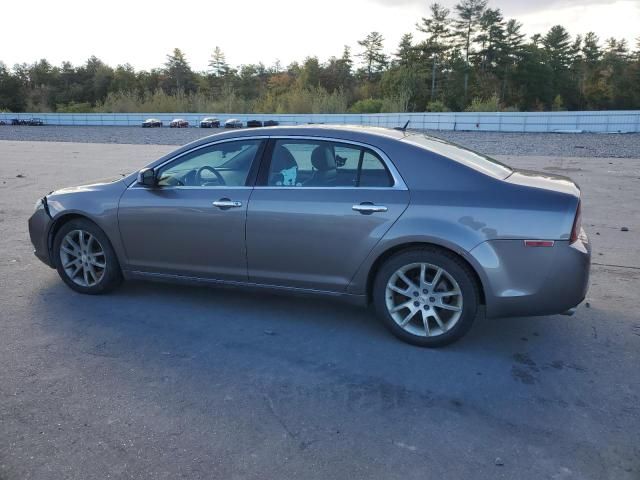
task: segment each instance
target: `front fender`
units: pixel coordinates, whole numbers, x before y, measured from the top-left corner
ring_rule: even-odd
[[[95,223],[105,232],[111,243],[121,264],[125,261],[124,251],[120,237],[118,227],[117,214],[119,199],[126,189],[126,184],[120,180],[112,183],[88,185],[59,190],[47,195],[47,204],[52,221],[49,227],[48,238],[49,249],[52,248],[54,234],[59,226],[68,218],[72,216],[87,218]]]

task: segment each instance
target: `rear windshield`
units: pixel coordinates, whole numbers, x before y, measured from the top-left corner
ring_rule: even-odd
[[[470,167],[485,174],[501,179],[508,177],[513,171],[510,167],[488,156],[478,153],[455,144],[422,134],[414,134],[406,137],[403,140],[429,151]]]

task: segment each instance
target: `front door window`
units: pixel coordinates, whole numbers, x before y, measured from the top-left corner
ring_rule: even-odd
[[[261,140],[245,140],[220,143],[194,151],[158,169],[157,175],[158,185],[162,187],[179,186],[203,187],[240,186],[245,186],[253,162],[259,150]]]

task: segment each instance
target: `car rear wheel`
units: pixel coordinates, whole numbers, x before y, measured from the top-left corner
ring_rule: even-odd
[[[63,225],[56,234],[54,241],[53,250],[57,271],[64,282],[75,291],[87,294],[99,294],[108,292],[120,284],[122,279],[120,267],[113,249],[107,237],[101,229],[92,222],[84,219],[74,219]]]
[[[373,290],[373,300],[376,311],[387,328],[397,337],[406,342],[423,347],[440,347],[451,343],[459,339],[469,331],[476,316],[479,302],[478,288],[473,274],[467,265],[450,252],[436,248],[426,248],[402,252],[393,256],[383,264],[376,277]]]

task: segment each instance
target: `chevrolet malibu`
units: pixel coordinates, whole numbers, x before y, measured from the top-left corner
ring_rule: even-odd
[[[267,128],[228,132],[203,138],[168,154],[135,173],[113,180],[55,191],[39,200],[28,225],[36,256],[57,271],[64,282],[75,291],[88,294],[106,293],[127,278],[152,279],[253,287],[342,298],[363,305],[372,304],[380,319],[394,335],[411,344],[433,347],[449,344],[466,334],[481,311],[488,317],[543,315],[569,312],[584,299],[588,284],[591,248],[580,222],[581,193],[576,184],[566,177],[513,169],[493,159],[420,133],[361,127],[300,126]]]

